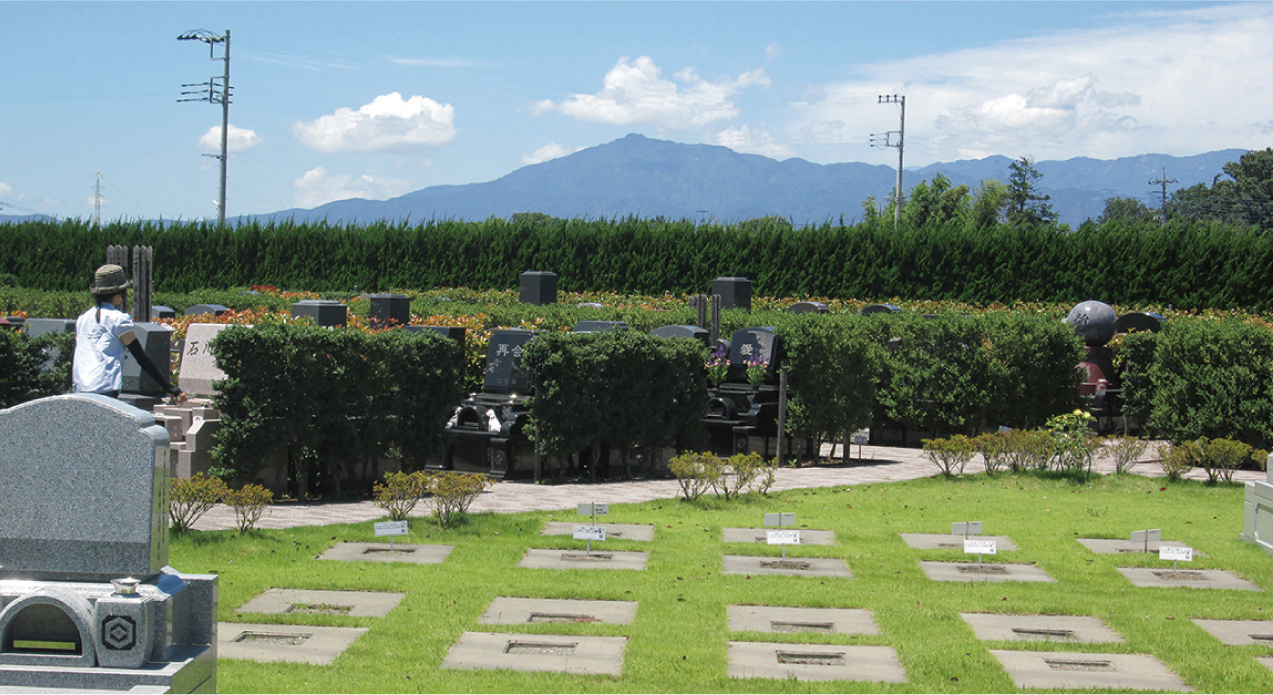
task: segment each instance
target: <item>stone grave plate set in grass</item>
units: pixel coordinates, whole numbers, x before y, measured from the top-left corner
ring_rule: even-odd
[[[906,681],[905,672],[894,650],[885,646],[822,644],[805,644],[729,641],[728,646],[729,676],[733,678],[748,678],[793,679],[811,681],[847,680],[901,683]]]
[[[1273,647],[1273,621],[1249,620],[1222,620],[1192,619],[1192,622],[1199,626],[1225,645],[1234,646],[1245,646],[1254,645]],[[1273,656],[1257,656],[1255,661],[1273,671]]]
[[[546,671],[588,675],[608,675],[617,677],[621,675],[624,649],[627,641],[626,637],[609,636],[464,632],[456,643],[452,645],[441,665],[444,669],[503,669],[519,671]]]
[[[290,662],[320,665],[330,664],[359,637],[366,632],[368,628],[316,626],[296,624],[268,624],[225,622],[219,624],[220,657],[265,662]],[[236,612],[251,613],[305,615],[344,615],[354,617],[384,617],[398,605],[407,594],[383,592],[307,590],[274,588],[266,591],[241,606]]]
[[[723,559],[723,574],[800,576],[815,577],[836,577],[849,579],[853,577],[846,560],[838,558],[753,556],[724,555]]]
[[[398,562],[416,564],[437,564],[443,562],[453,550],[453,546],[443,545],[422,545],[352,542],[341,542],[322,554],[317,559],[353,562],[359,561],[376,562]]]
[[[1022,563],[994,563],[920,561],[921,568],[928,578],[934,581],[973,582],[1056,582],[1046,572],[1034,565]]]
[[[586,550],[536,549],[528,549],[517,566],[521,568],[540,569],[634,570],[644,570],[648,557],[647,552]]]
[[[224,622],[219,624],[218,650],[221,658],[250,660],[264,662],[289,662],[322,665],[330,664],[359,637],[366,632],[368,628],[338,627]]]
[[[1099,643],[1124,642],[1122,638],[1098,619],[1090,616],[1024,615],[970,613],[960,613],[961,617],[972,627],[977,638],[984,641],[1034,641],[1080,643]]]
[[[1261,591],[1258,586],[1227,571],[1214,569],[1152,568],[1119,567],[1115,568],[1137,587],[1183,587],[1205,589],[1220,589],[1250,591]]]
[[[727,609],[729,631],[736,632],[851,634],[881,635],[869,611],[864,609],[811,608],[799,607],[729,605]]]
[[[496,597],[486,611],[478,620],[478,624],[590,623],[629,624],[635,617],[637,603],[628,601],[613,601]]]
[[[1085,689],[1102,689],[1188,692],[1192,690],[1155,657],[1149,655],[1066,652],[1048,652],[992,650],[989,652],[998,659],[1018,687],[1070,690]]]

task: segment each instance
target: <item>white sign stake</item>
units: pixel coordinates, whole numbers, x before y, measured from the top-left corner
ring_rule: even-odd
[[[590,554],[592,540],[605,541],[605,528],[596,526],[595,517],[608,515],[608,504],[590,502],[577,504],[577,515],[592,517],[592,522],[590,526],[575,526],[574,539],[585,539],[587,543],[586,552]]]
[[[780,528],[785,525],[795,525],[795,513],[766,513],[764,516],[764,522],[765,526],[776,526]],[[789,540],[783,541],[774,541],[774,534],[781,534],[785,532],[780,530],[767,532],[768,544],[782,544],[783,559],[786,560],[786,544],[794,542]],[[797,529],[795,532],[795,539],[794,543],[799,544],[799,533]],[[780,536],[778,537],[785,538],[790,536]]]
[[[993,540],[971,539],[964,539],[964,552],[970,554],[974,553],[978,555],[978,561],[979,567],[982,563],[982,555],[985,554],[997,555],[997,541]]]
[[[1177,569],[1179,561],[1193,562],[1193,549],[1189,547],[1160,547],[1159,552],[1159,560],[1169,560],[1173,561],[1173,570]]]
[[[394,553],[394,542],[393,537],[397,535],[406,535],[408,532],[408,523],[405,519],[401,521],[380,522],[374,523],[374,529],[376,537],[389,536],[390,542],[390,551]]]

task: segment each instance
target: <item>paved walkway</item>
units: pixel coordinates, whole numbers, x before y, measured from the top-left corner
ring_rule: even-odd
[[[523,482],[499,482],[476,499],[469,511],[503,513],[573,509],[579,502],[634,503],[679,497],[680,487],[675,479],[644,480],[540,485]],[[851,463],[777,469],[772,491],[794,489],[845,486],[898,481],[934,476],[939,470],[926,459],[921,449],[866,446],[853,446]],[[350,502],[289,502],[272,505],[256,527],[274,529],[342,523],[358,523],[385,518],[387,514],[371,500]],[[193,527],[199,530],[235,529],[234,511],[223,505],[219,505],[202,517]],[[1163,476],[1157,461],[1145,457],[1132,468],[1134,473],[1151,477]],[[1235,472],[1234,481],[1265,480],[1265,472],[1243,470]],[[1113,461],[1107,458],[1098,458],[1094,468],[1101,473],[1113,473]],[[1194,479],[1207,479],[1204,470],[1193,470],[1186,477]],[[981,471],[981,460],[978,456],[969,465],[968,471]],[[413,513],[412,517],[428,515],[426,505],[420,504]],[[830,456],[829,446],[824,446],[823,457]]]

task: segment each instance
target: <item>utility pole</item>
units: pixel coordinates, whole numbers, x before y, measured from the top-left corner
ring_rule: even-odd
[[[871,143],[873,147],[895,147],[898,151],[897,179],[894,198],[895,214],[895,232],[900,221],[900,213],[902,205],[902,189],[905,111],[905,95],[880,95],[877,102],[882,104],[893,103],[900,105],[899,131],[889,131],[882,134],[872,134]],[[896,134],[896,140],[891,139]]]
[[[101,187],[101,176],[100,172],[97,172],[94,190],[94,205],[93,226],[99,228],[100,228]]]
[[[1151,185],[1161,185],[1160,223],[1165,225],[1167,221],[1166,205],[1167,199],[1167,194],[1166,185],[1172,183],[1179,183],[1175,178],[1167,179],[1165,173],[1165,168],[1163,168],[1161,177],[1157,179],[1147,182]]]
[[[207,43],[210,49],[210,59],[224,61],[224,71],[221,77],[214,76],[204,83],[182,84],[183,89],[195,88],[199,89],[182,92],[183,98],[178,102],[206,101],[212,104],[220,104],[222,108],[221,145],[220,155],[204,155],[220,159],[220,183],[218,205],[218,224],[225,224],[228,150],[228,115],[231,99],[230,72],[230,30],[226,30],[223,36],[217,36],[206,30],[199,29],[187,32],[177,37],[180,41],[195,40]],[[217,43],[223,46],[223,56],[218,57],[215,51]]]

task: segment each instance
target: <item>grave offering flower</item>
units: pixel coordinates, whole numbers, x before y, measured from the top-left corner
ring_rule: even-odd
[[[769,361],[757,355],[748,359],[746,368],[748,381],[753,388],[759,388],[764,382],[768,374]]]
[[[705,365],[708,381],[713,386],[720,386],[724,381],[728,372],[729,363],[726,348],[722,345],[718,345],[711,353]]]

